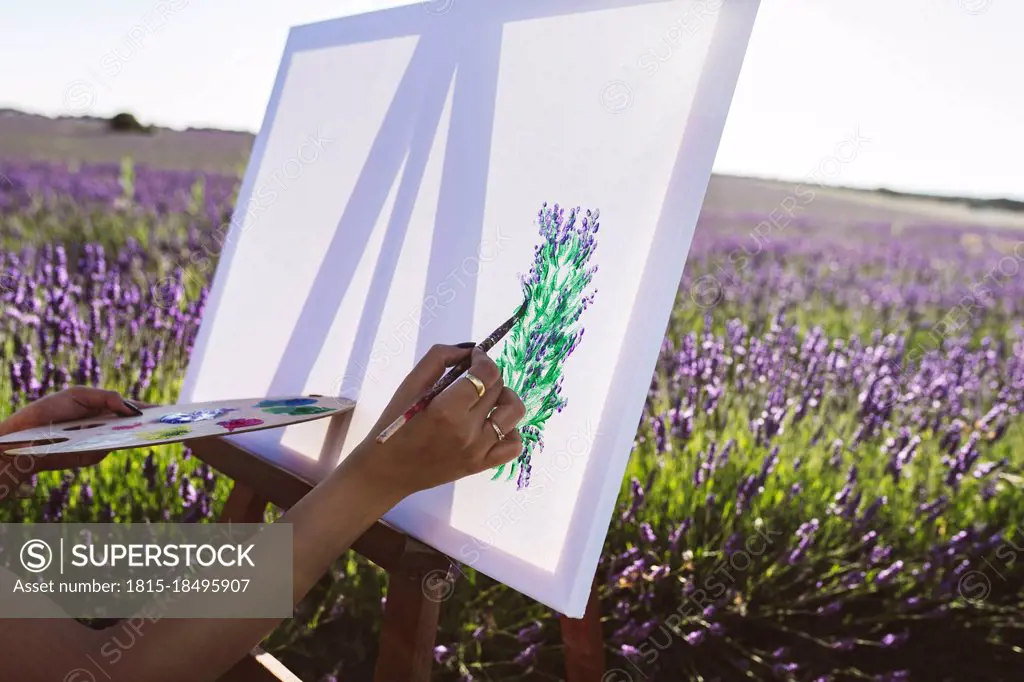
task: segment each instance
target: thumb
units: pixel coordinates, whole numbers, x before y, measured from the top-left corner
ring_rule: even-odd
[[[124,416],[138,416],[142,412],[128,403],[116,391],[98,390],[97,403],[97,407],[101,409],[106,409],[117,414]]]
[[[124,403],[119,394],[115,391],[83,386],[75,386],[67,389],[66,394],[75,403],[87,411],[95,413],[109,410],[118,414],[130,414],[131,410]]]

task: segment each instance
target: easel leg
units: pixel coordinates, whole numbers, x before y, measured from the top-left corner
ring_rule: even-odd
[[[441,600],[427,595],[424,584],[429,577],[447,569],[447,561],[438,553],[438,565],[433,567],[418,562],[418,566],[400,567],[389,572],[389,584],[383,618],[374,678],[374,682],[429,682],[440,612]]]
[[[233,488],[218,520],[220,522],[253,523],[261,523],[264,519],[264,514],[268,501],[264,498],[258,495],[249,487],[236,482]]]
[[[585,614],[582,619],[572,619],[562,616],[560,622],[562,637],[564,645],[567,682],[602,682],[605,671],[605,661],[600,609],[596,583],[592,588]]]

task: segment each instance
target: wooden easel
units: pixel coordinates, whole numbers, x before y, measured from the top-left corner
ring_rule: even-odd
[[[383,617],[374,682],[429,682],[441,603],[424,593],[424,581],[429,574],[447,570],[453,564],[449,558],[380,520],[352,544],[351,548],[389,573],[389,587]],[[261,523],[268,503],[287,510],[315,486],[308,465],[298,458],[293,462],[270,461],[220,437],[191,442],[190,447],[194,455],[235,482],[219,521]],[[592,589],[584,619],[560,618],[565,653],[567,682],[601,682],[605,669],[599,606],[596,591]],[[219,682],[294,682],[298,679],[270,655],[257,649],[221,678]]]

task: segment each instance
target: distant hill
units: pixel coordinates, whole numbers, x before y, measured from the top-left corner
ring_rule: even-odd
[[[107,119],[91,117],[63,117],[55,118],[8,109],[0,109],[0,158],[33,159],[52,161],[74,161],[90,163],[118,162],[125,156],[130,156],[138,163],[169,169],[198,169],[217,172],[236,173],[243,169],[252,148],[254,136],[246,132],[200,129],[175,130],[155,126],[150,134],[134,134],[116,133],[109,130]]]
[[[110,132],[107,119],[88,117],[49,117],[8,109],[0,109],[0,159],[29,158],[62,162],[70,161],[108,163],[130,156],[138,163],[160,168],[195,170],[239,174],[243,171],[254,141],[254,135],[248,132],[193,128],[182,131],[157,127],[147,134]],[[801,208],[800,216],[828,220],[910,222],[918,221],[1024,226],[1024,202],[1007,199],[980,199],[909,194],[886,189],[871,190],[815,187],[815,201]],[[711,180],[704,204],[704,212],[767,214],[777,209],[798,183],[761,178],[714,175]]]
[[[893,197],[902,198],[923,199],[964,204],[974,208],[991,209],[1010,211],[1024,211],[1024,202],[1007,198],[982,199],[966,197],[957,197],[900,192],[884,188],[876,190],[879,194]]]

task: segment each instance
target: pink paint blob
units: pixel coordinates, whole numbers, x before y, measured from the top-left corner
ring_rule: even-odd
[[[131,424],[114,426],[113,425],[112,430],[117,431],[121,431],[134,429],[142,426],[144,424],[141,422]]]
[[[239,418],[228,420],[215,422],[220,426],[231,432],[237,429],[261,425],[265,422],[261,419],[251,418]]]

